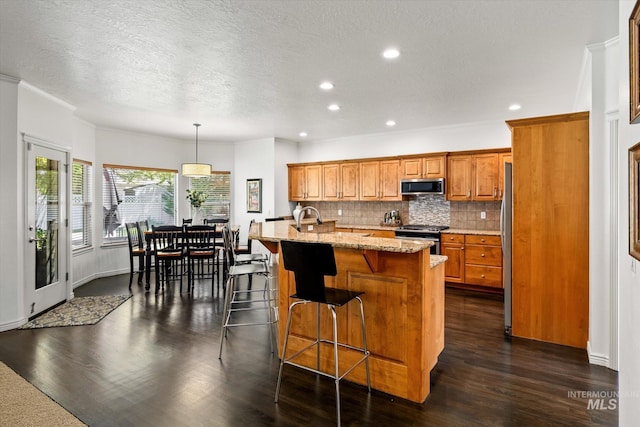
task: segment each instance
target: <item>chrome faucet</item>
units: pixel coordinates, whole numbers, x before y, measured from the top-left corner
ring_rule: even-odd
[[[311,206],[301,208],[303,213],[306,210],[310,210],[314,212],[315,212],[317,219],[317,225],[322,224],[322,221],[321,216],[319,212],[316,208]],[[303,217],[303,215],[302,214],[297,216],[296,223],[296,228],[299,233],[301,230],[301,221]]]

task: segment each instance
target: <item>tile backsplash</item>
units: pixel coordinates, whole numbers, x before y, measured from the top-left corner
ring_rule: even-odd
[[[309,202],[308,204],[317,208],[325,218],[337,219],[340,226],[356,225],[378,225],[383,221],[385,213],[395,209],[399,211],[404,224],[423,224],[446,225],[458,229],[499,230],[500,206],[500,201],[480,202],[448,202],[443,195],[420,195],[406,200],[395,202]],[[481,212],[485,212],[486,219],[481,219]],[[342,210],[342,215],[338,215],[338,210]]]
[[[500,217],[501,201],[475,202],[468,201],[460,202],[452,202],[450,204],[450,228],[482,230],[499,230],[500,226]],[[486,212],[486,219],[481,219],[481,212]]]

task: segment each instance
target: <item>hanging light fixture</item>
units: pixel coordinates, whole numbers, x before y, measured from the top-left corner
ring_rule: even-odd
[[[196,152],[195,163],[182,163],[182,175],[188,177],[205,177],[211,175],[212,166],[210,164],[202,163],[198,163],[198,129],[201,124],[196,123],[192,124],[196,127]]]

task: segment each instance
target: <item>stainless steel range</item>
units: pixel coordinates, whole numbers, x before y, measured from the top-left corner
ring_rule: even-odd
[[[440,255],[440,235],[441,231],[448,229],[448,226],[417,224],[410,224],[398,227],[395,231],[395,237],[399,239],[420,240],[429,240],[434,242],[434,244],[431,248],[431,254]]]

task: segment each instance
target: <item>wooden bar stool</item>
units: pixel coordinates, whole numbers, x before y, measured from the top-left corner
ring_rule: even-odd
[[[336,391],[337,426],[341,426],[340,407],[340,381],[361,363],[365,362],[367,385],[369,393],[371,391],[368,358],[370,353],[367,349],[366,333],[364,317],[363,304],[360,297],[364,292],[345,290],[325,287],[324,276],[336,276],[337,270],[333,248],[330,244],[284,241],[280,242],[285,269],[294,272],[296,288],[296,293],[290,297],[298,299],[289,306],[287,323],[276,389],[275,402],[278,402],[284,364],[289,364],[334,379]],[[286,354],[293,310],[298,304],[317,303],[317,311],[316,340],[312,343],[287,358]],[[359,301],[362,332],[363,347],[359,348],[343,343],[338,343],[337,339],[338,333],[336,312],[335,308],[345,305],[354,299]],[[363,356],[341,375],[339,371],[338,346],[362,352]],[[320,339],[320,304],[326,305],[331,312],[333,329],[333,340]],[[331,344],[333,348],[335,373],[331,374],[320,371],[320,344]],[[311,368],[291,361],[313,347],[316,347],[316,368]]]

